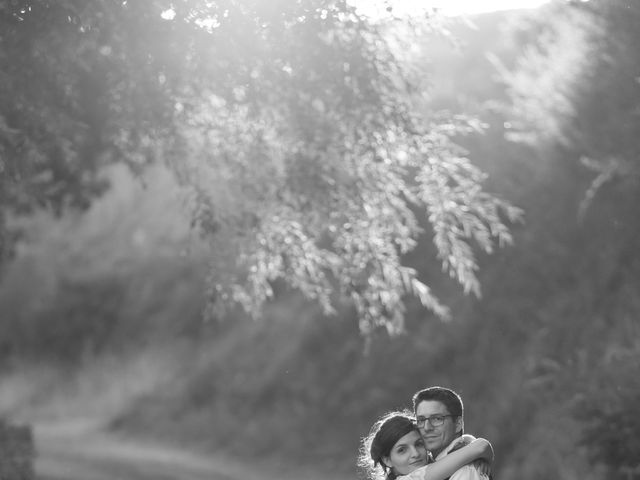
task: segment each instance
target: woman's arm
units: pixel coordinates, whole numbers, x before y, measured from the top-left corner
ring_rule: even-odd
[[[484,439],[476,439],[468,445],[448,454],[441,459],[434,463],[421,467],[408,475],[399,477],[398,480],[444,480],[450,476],[461,467],[479,458],[487,459],[490,463],[493,459],[493,450],[490,442]]]
[[[474,460],[471,464],[478,472],[482,476],[489,476],[491,473],[491,462],[485,458],[479,458]],[[448,453],[454,452],[459,449],[475,440],[474,436],[468,434],[464,434],[456,440],[454,446],[450,448]]]

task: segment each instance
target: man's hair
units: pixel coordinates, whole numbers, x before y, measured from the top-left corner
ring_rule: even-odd
[[[457,393],[450,389],[438,386],[434,386],[416,392],[413,397],[413,410],[416,411],[419,404],[424,401],[438,401],[445,405],[450,415],[453,415],[457,417],[463,417],[464,412],[462,399]]]

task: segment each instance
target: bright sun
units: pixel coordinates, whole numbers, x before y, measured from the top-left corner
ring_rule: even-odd
[[[368,16],[376,17],[381,15],[380,12],[384,12],[385,4],[391,4],[395,12],[401,14],[418,14],[430,8],[436,8],[443,14],[448,16],[480,13],[500,10],[515,9],[535,8],[549,1],[550,0],[421,0],[389,0],[385,2],[384,0],[349,0],[360,12]]]

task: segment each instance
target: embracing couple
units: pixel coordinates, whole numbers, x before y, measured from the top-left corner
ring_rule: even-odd
[[[371,480],[444,480],[450,477],[451,480],[485,480],[489,477],[490,465],[493,460],[493,450],[489,441],[464,434],[463,404],[459,394],[449,389],[435,386],[416,392],[413,397],[413,412],[405,411],[394,411],[386,414],[374,424],[368,436],[363,439],[359,463]]]

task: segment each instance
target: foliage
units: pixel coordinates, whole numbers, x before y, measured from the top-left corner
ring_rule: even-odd
[[[3,255],[8,256],[13,245],[7,225],[10,213],[24,214],[40,207],[58,213],[67,208],[86,208],[93,196],[105,191],[106,185],[99,175],[100,166],[116,161],[133,164],[144,156],[143,142],[148,146],[148,130],[162,126],[156,105],[162,98],[149,82],[149,72],[143,67],[149,60],[147,51],[140,52],[134,32],[145,22],[145,10],[133,14],[117,2],[31,1],[1,1],[0,5],[1,41],[0,65],[3,73],[0,77],[0,102],[2,106],[0,120],[0,229],[3,235]],[[119,35],[109,36],[112,27],[119,27]],[[140,102],[149,104],[143,108],[138,108]]]
[[[481,189],[484,177],[453,141],[454,136],[478,130],[473,121],[417,115],[421,86],[413,81],[398,55],[389,25],[371,23],[344,0],[282,1],[227,0],[220,2],[158,0],[145,2],[23,0],[0,2],[2,17],[2,113],[0,124],[3,216],[42,205],[57,211],[69,205],[85,205],[103,186],[97,174],[102,165],[121,161],[138,170],[148,163],[162,161],[171,166],[189,194],[194,224],[210,243],[212,315],[228,302],[240,302],[252,315],[259,315],[263,303],[274,295],[273,284],[280,279],[319,303],[328,314],[345,298],[356,305],[363,334],[383,325],[393,332],[403,330],[404,296],[410,293],[442,317],[448,312],[411,268],[402,265],[402,255],[412,249],[420,232],[416,211],[429,218],[442,267],[468,290],[479,294],[474,247],[489,253],[512,240],[505,222],[516,220],[520,211]]]
[[[43,214],[23,219],[20,224],[24,239],[17,246],[17,255],[7,267],[0,283],[0,356],[5,371],[24,361],[59,364],[73,369],[114,348],[123,352],[154,339],[169,338],[176,340],[199,335],[206,326],[201,320],[204,306],[203,285],[206,276],[205,247],[192,234],[179,201],[179,189],[172,174],[163,168],[148,169],[144,174],[145,187],[123,167],[109,169],[108,181],[114,186],[80,215],[68,211],[59,217]]]
[[[545,141],[562,145],[574,154],[595,176],[581,206],[582,216],[599,189],[607,183],[617,183],[636,190],[640,171],[636,161],[640,152],[637,140],[640,124],[638,113],[640,106],[640,62],[635,48],[640,39],[637,27],[640,16],[640,7],[637,2],[626,0],[595,0],[587,2],[554,2],[526,25],[526,29],[537,28],[540,32],[520,57],[514,68],[502,70],[503,78],[509,90],[512,130],[511,137],[518,140]]]
[[[2,454],[0,457],[0,478],[8,480],[31,480],[35,478],[34,464],[35,460],[35,451],[31,427],[22,425],[14,425],[7,422],[3,419],[0,419],[0,451]]]
[[[623,331],[630,318],[637,318],[637,305],[631,292],[637,288],[637,263],[633,260],[637,249],[637,203],[640,168],[638,163],[640,123],[640,57],[636,54],[639,37],[640,3],[624,0],[558,3],[531,22],[543,32],[520,58],[514,69],[503,73],[511,98],[511,112],[515,134],[561,146],[569,156],[579,161],[594,177],[584,194],[578,212],[590,233],[593,252],[585,257],[601,265],[598,270],[584,269],[585,274],[598,279],[599,289],[586,299],[588,308],[584,315],[590,327],[581,329],[577,358],[561,360],[559,364],[568,381],[582,380],[575,388],[580,393],[577,404],[571,413],[584,424],[580,442],[590,450],[589,463],[605,465],[610,474],[628,478],[638,468],[637,403],[638,347],[627,343],[638,333],[630,328],[625,338],[614,338],[610,332]],[[595,223],[585,218],[588,207],[593,220],[608,218],[612,220]],[[593,203],[596,194],[600,195],[598,206]]]
[[[593,454],[591,462],[605,464],[612,473],[620,475],[620,478],[640,469],[640,445],[636,433],[640,427],[640,390],[637,385],[637,376],[640,369],[640,352],[637,346],[631,349],[616,348],[611,350],[604,366],[595,371],[596,375],[591,377],[584,396],[576,407],[576,416],[585,423],[581,443],[587,446]]]
[[[310,472],[321,471],[324,478],[352,478],[359,435],[365,435],[374,419],[388,409],[407,406],[412,392],[429,384],[449,385],[462,393],[468,432],[491,439],[497,452],[497,478],[558,478],[593,480],[608,478],[602,464],[589,464],[598,452],[597,436],[589,435],[581,446],[582,427],[599,416],[576,417],[581,404],[595,406],[603,389],[618,420],[634,413],[632,386],[636,385],[637,319],[640,311],[637,202],[628,202],[621,191],[605,190],[581,225],[575,222],[575,210],[590,179],[565,149],[532,149],[502,138],[504,118],[494,114],[485,136],[464,140],[473,157],[490,175],[491,188],[527,209],[527,223],[515,230],[515,247],[499,251],[493,259],[479,258],[483,299],[466,296],[428,261],[434,248],[426,234],[405,259],[453,310],[450,323],[426,317],[417,301],[407,302],[407,327],[413,334],[392,339],[374,335],[369,356],[363,356],[354,310],[341,308],[336,319],[323,319],[318,307],[289,292],[267,303],[264,322],[200,323],[199,283],[208,258],[201,254],[183,256],[184,271],[172,255],[185,249],[189,232],[165,192],[175,192],[172,183],[144,177],[151,198],[127,193],[130,182],[114,176],[113,189],[81,216],[64,216],[60,222],[34,220],[32,242],[20,244],[18,259],[9,266],[0,293],[0,312],[31,322],[34,340],[44,322],[63,324],[66,313],[96,324],[94,331],[110,334],[103,347],[117,360],[110,388],[90,362],[69,362],[87,369],[72,379],[67,364],[56,378],[42,385],[29,379],[22,380],[40,394],[18,396],[10,386],[6,390],[23,405],[36,402],[60,418],[65,413],[99,412],[102,418],[117,417],[111,426],[157,441],[166,441],[227,458],[251,450],[251,461],[290,466],[292,457],[305,473],[292,478],[308,478]],[[493,81],[489,63],[479,61],[494,44],[506,54],[507,42],[490,23],[466,38],[469,49],[461,56],[442,54],[454,63],[453,72],[463,72],[469,56],[479,62],[473,76],[459,74],[453,89],[477,106],[501,90]],[[194,325],[186,357],[176,357],[162,340],[179,338],[185,319]],[[131,368],[137,363],[122,351],[133,343],[135,354],[145,355],[148,345],[160,352],[142,362],[152,369]],[[63,352],[72,359],[80,341],[92,340],[89,327]],[[114,321],[113,330],[99,330],[103,319]],[[113,395],[123,399],[114,407],[103,407]],[[10,320],[2,337],[11,340]],[[626,446],[637,446],[636,438],[628,437]],[[92,302],[102,301],[98,316]],[[42,349],[38,358],[53,358]],[[87,287],[78,296],[78,283]]]

